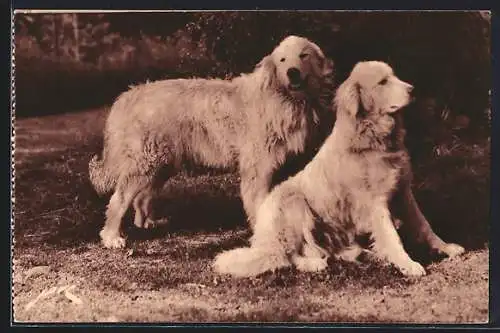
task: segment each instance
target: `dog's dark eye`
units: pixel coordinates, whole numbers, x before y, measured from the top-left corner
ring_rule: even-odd
[[[299,55],[300,59],[304,59],[309,55],[307,53],[303,53]]]
[[[379,83],[380,85],[384,85],[388,83],[388,79],[386,78],[382,79]]]
[[[284,62],[285,60],[285,58],[281,58],[280,61],[280,62]]]

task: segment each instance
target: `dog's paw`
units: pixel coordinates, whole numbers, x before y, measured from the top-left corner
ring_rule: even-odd
[[[382,266],[388,266],[392,264],[384,257],[382,257],[375,252],[367,249],[363,249],[358,258],[359,261],[365,263],[375,263]]]
[[[144,229],[152,229],[160,227],[163,227],[169,224],[169,219],[168,218],[164,218],[156,219],[147,218],[143,226]]]
[[[136,212],[135,218],[134,220],[134,224],[137,228],[150,229],[151,229],[157,226],[157,225],[156,221],[148,217],[149,218],[144,218],[142,214]]]
[[[151,229],[156,228],[158,224],[157,223],[156,221],[149,218],[147,218],[143,226],[144,229]]]
[[[438,249],[437,250],[439,254],[447,256],[451,258],[459,255],[465,252],[465,249],[461,246],[457,244],[451,243],[446,243],[444,246]]]
[[[360,256],[365,251],[360,246],[356,245],[345,248],[341,251],[335,255],[335,258],[341,260],[349,262],[356,262]]]
[[[426,272],[424,268],[420,263],[413,261],[409,261],[404,265],[399,267],[399,270],[406,276],[422,276],[426,275]]]
[[[113,249],[117,249],[124,248],[126,244],[126,242],[125,238],[124,238],[119,235],[109,233],[104,229],[100,231],[100,235],[102,243],[105,248]]]
[[[327,258],[314,258],[298,256],[294,258],[293,262],[296,266],[297,270],[307,272],[316,272],[324,270],[328,265],[327,262]]]

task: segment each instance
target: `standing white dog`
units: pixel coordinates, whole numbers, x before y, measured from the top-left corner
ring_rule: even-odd
[[[215,271],[241,277],[257,275],[266,271],[292,265],[303,271],[315,271],[325,269],[328,256],[333,255],[352,260],[358,256],[363,249],[354,242],[355,234],[370,232],[373,240],[372,249],[374,254],[392,263],[405,275],[425,275],[425,270],[421,265],[411,259],[405,251],[392,221],[388,203],[409,161],[406,151],[397,147],[392,136],[396,130],[394,113],[409,103],[412,86],[398,79],[388,65],[382,62],[370,61],[357,64],[346,81],[339,87],[335,98],[337,118],[333,131],[312,161],[298,174],[275,187],[258,210],[251,247],[231,250],[218,255],[214,263]],[[323,238],[322,242],[318,242],[314,235],[319,233]]]
[[[307,39],[290,35],[259,63],[253,73],[242,75],[232,80],[204,79],[183,79],[158,81],[137,86],[122,94],[113,105],[105,126],[102,161],[95,155],[89,163],[90,179],[98,193],[113,192],[107,209],[105,225],[100,233],[104,246],[110,248],[120,248],[126,246],[120,230],[123,216],[131,205],[135,211],[134,225],[147,228],[151,223],[151,201],[154,192],[187,161],[211,167],[238,167],[241,177],[241,195],[245,209],[250,221],[254,221],[255,212],[270,190],[273,174],[282,166],[289,156],[303,152],[310,139],[315,135],[322,107],[323,94],[331,92],[331,81],[332,63],[317,45]]]

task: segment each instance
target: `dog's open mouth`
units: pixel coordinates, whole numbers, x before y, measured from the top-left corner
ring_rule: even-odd
[[[292,91],[296,91],[303,90],[303,86],[304,86],[302,82],[293,82],[295,83],[290,83],[289,85],[289,89]]]
[[[305,78],[301,78],[293,82],[290,82],[288,86],[289,90],[292,91],[301,91],[305,89],[307,81],[307,77]]]

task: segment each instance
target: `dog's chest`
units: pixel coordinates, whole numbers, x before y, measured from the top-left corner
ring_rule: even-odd
[[[286,109],[285,107],[286,113],[280,118],[274,118],[269,120],[266,125],[266,134],[267,140],[266,144],[269,150],[276,150],[280,151],[285,155],[292,153],[296,154],[304,151],[308,138],[313,130],[315,123],[315,115],[313,110],[293,108]]]
[[[384,196],[390,194],[396,186],[401,175],[402,168],[406,160],[404,152],[397,152],[395,153],[384,153],[381,155],[370,158],[364,160],[361,169],[361,191],[377,196]]]

